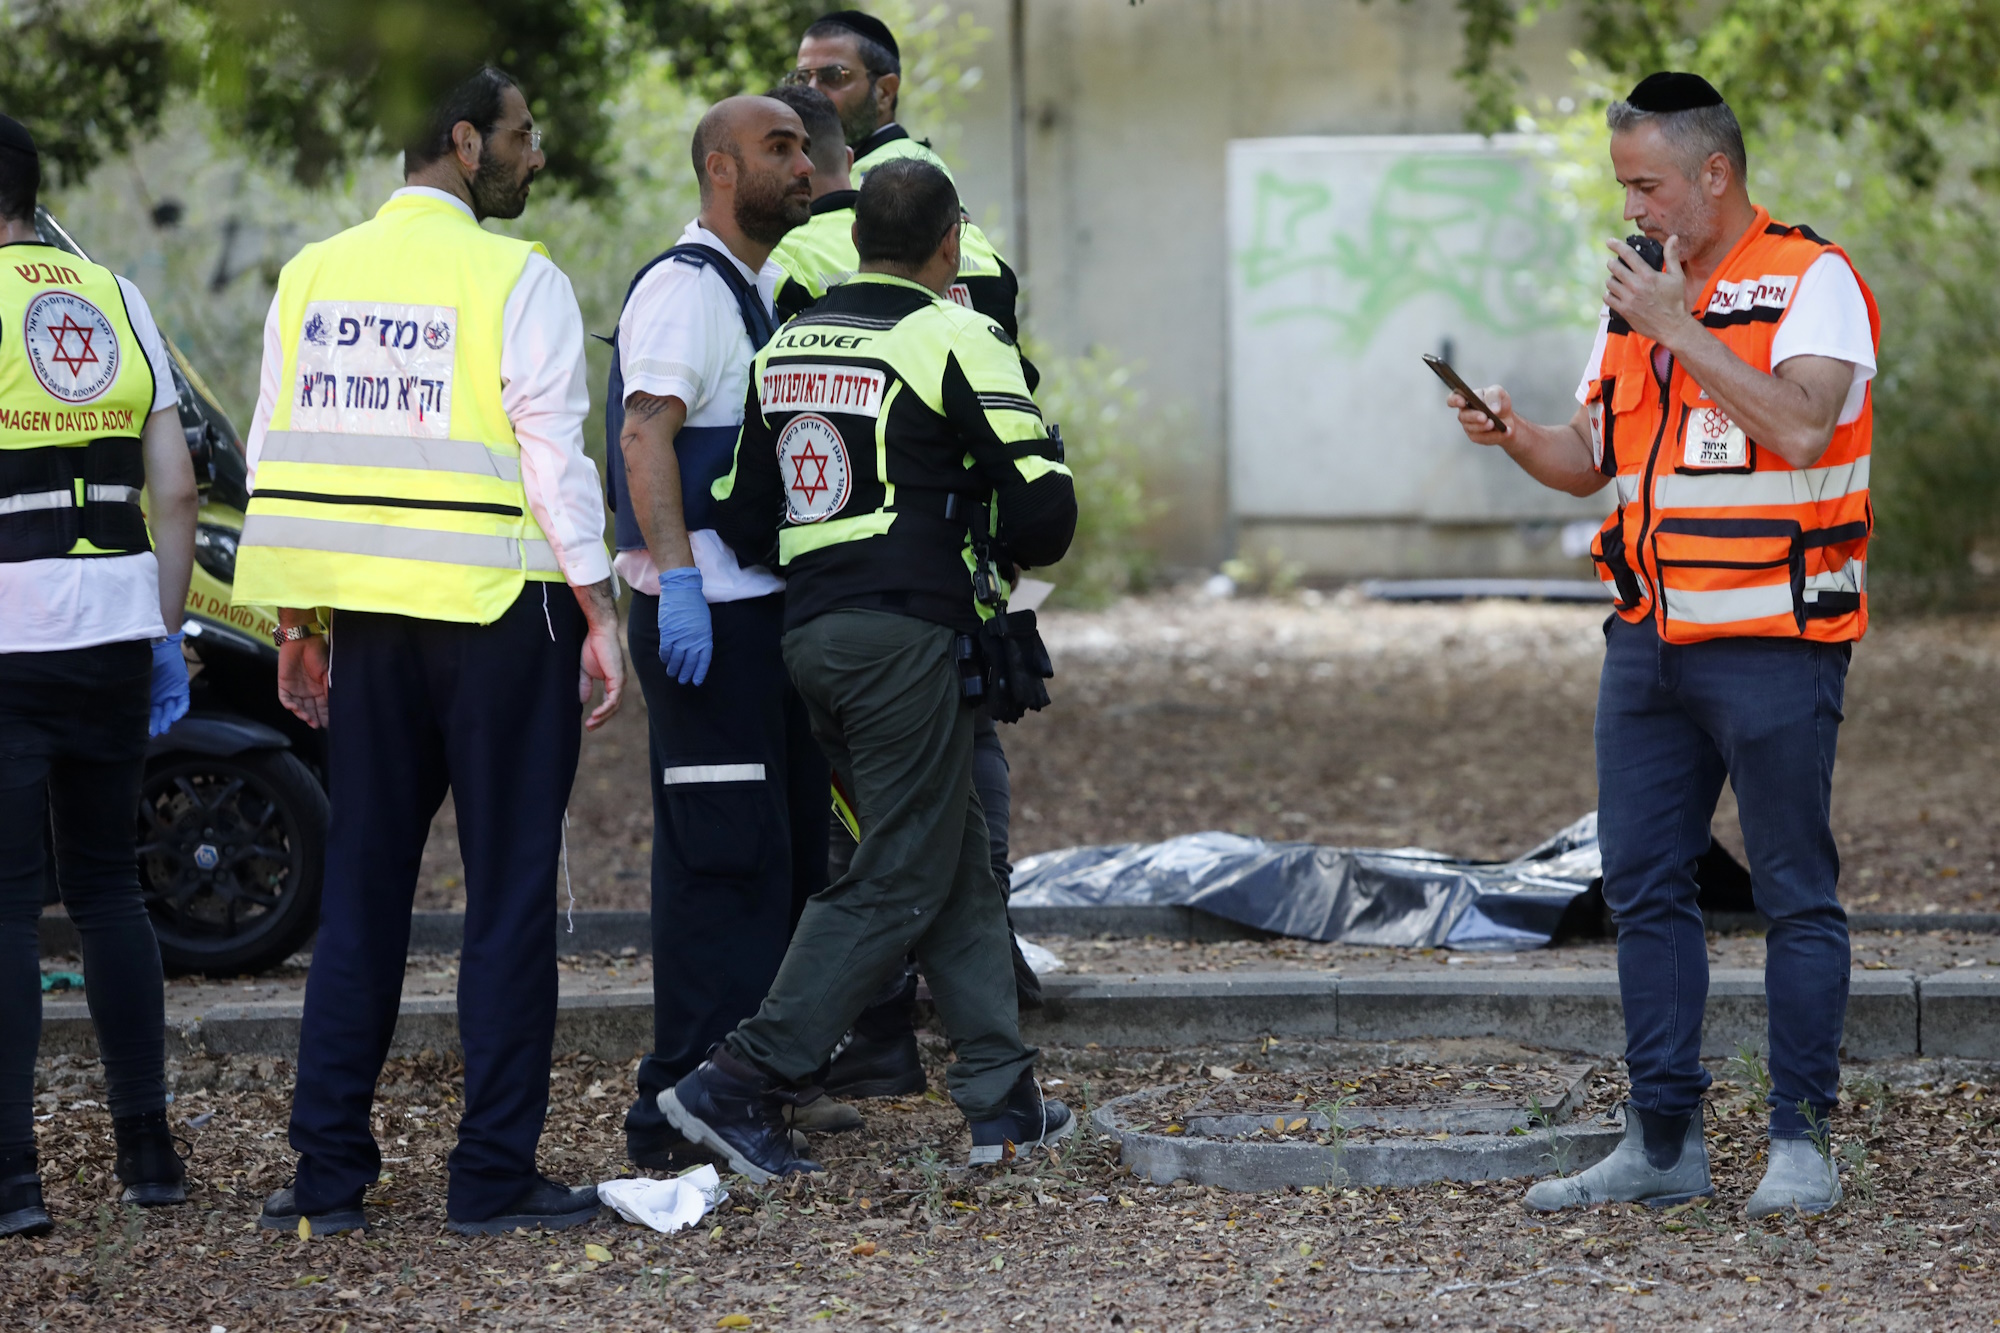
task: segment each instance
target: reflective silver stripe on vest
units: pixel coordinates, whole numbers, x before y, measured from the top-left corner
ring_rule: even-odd
[[[1800,470],[1706,475],[1668,474],[1655,477],[1655,506],[1660,509],[1705,509],[1743,507],[1778,507],[1831,500],[1869,489],[1870,459],[1865,456],[1846,464]]]
[[[766,779],[766,767],[762,764],[681,765],[663,769],[662,785],[691,785],[736,782],[760,782]]]
[[[1828,591],[1858,593],[1865,591],[1865,561],[1849,560],[1841,570],[1811,575],[1805,581],[1805,601],[1810,602],[1817,601],[1817,592]]]
[[[1735,589],[1694,591],[1668,587],[1664,588],[1667,618],[1691,624],[1716,625],[1776,616],[1792,616],[1794,612],[1791,584],[1786,582],[1766,586]]]
[[[562,573],[550,543],[544,539],[530,539],[524,542],[525,570],[531,573]]]
[[[522,569],[522,542],[514,538],[431,530],[416,530],[373,524],[267,514],[250,514],[245,521],[241,541],[244,546],[287,548],[500,569]]]
[[[44,510],[75,508],[74,494],[72,490],[60,490],[19,494],[0,499],[0,515],[23,513]]]
[[[89,485],[86,489],[86,496],[89,501],[100,502],[138,503],[141,497],[141,488],[111,485]]]
[[[1621,504],[1629,504],[1635,502],[1639,493],[1641,478],[1639,474],[1619,474],[1615,479],[1618,497]]]
[[[259,458],[290,463],[402,469],[483,476],[517,484],[521,479],[519,460],[473,441],[319,432],[270,431]]]

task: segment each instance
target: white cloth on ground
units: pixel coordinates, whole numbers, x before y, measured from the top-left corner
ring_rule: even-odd
[[[599,1183],[598,1197],[627,1220],[667,1234],[692,1226],[729,1198],[714,1166],[704,1164],[678,1177],[668,1179],[626,1178]]]

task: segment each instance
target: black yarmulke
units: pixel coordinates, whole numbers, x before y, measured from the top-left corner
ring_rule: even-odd
[[[1660,114],[1724,105],[1724,98],[1707,80],[1696,74],[1680,72],[1657,72],[1643,79],[1626,98],[1627,103],[1639,111]]]
[[[897,42],[887,25],[873,16],[858,10],[849,9],[831,12],[821,16],[812,26],[823,24],[836,24],[885,48],[896,60],[900,61],[900,50]]]
[[[27,128],[18,121],[0,113],[0,148],[11,150],[31,157],[38,157],[38,151],[33,138]]]

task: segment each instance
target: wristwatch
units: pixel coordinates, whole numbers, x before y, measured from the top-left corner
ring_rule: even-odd
[[[323,628],[316,625],[300,625],[280,628],[272,631],[272,638],[276,646],[281,649],[289,643],[296,642],[312,636],[324,634]]]

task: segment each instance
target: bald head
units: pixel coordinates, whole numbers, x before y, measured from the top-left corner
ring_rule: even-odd
[[[701,119],[692,137],[691,154],[700,190],[703,216],[730,217],[746,237],[771,246],[810,216],[812,164],[806,153],[807,135],[798,113],[781,101],[765,96],[731,96],[710,109]]]
[[[787,139],[803,150],[806,134],[798,113],[774,98],[752,95],[729,97],[711,107],[698,123],[691,140],[692,162],[702,199],[709,199],[715,179],[710,162],[711,154],[726,153],[739,167],[770,139]]]

